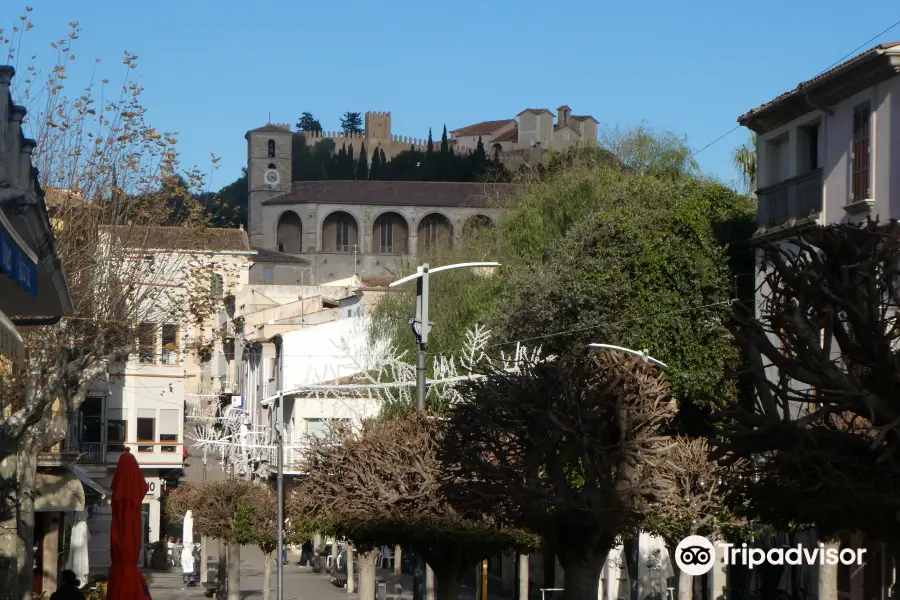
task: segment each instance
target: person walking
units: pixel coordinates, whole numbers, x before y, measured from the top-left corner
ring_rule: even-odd
[[[55,592],[50,596],[50,600],[85,600],[85,596],[79,588],[80,583],[74,571],[66,569],[61,573],[60,582]]]
[[[301,548],[301,553],[300,566],[312,567],[313,559],[313,544],[311,540],[306,540],[303,544]]]
[[[194,583],[194,549],[192,548],[193,544],[184,544],[182,548],[180,561],[183,577],[183,583],[192,586]]]

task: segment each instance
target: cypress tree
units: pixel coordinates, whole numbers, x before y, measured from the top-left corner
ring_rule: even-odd
[[[333,162],[332,179],[345,179],[344,173],[347,155],[346,144],[343,144],[341,150],[334,156]]]
[[[344,171],[344,175],[343,179],[351,180],[355,178],[356,163],[354,155],[354,151],[352,143],[348,147],[347,159],[345,163]]]
[[[382,180],[391,180],[392,172],[392,166],[387,159],[383,149],[379,149],[380,157],[380,168],[379,166],[380,178]]]
[[[361,147],[360,153],[357,165],[356,176],[357,180],[369,180],[369,170],[366,150],[364,142]]]
[[[426,181],[434,181],[438,179],[438,167],[433,149],[434,146],[432,132],[431,128],[429,128],[425,158],[423,168],[422,179]]]
[[[376,148],[373,152],[373,156],[369,173],[369,180],[379,180],[381,176],[381,169],[380,148]]]
[[[443,129],[441,141],[440,152],[445,155],[447,154],[449,149],[449,145],[446,124],[444,124]]]

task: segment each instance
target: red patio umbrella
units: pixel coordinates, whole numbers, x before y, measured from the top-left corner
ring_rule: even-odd
[[[111,565],[108,578],[107,599],[112,600],[148,600],[150,596],[146,582],[138,567],[142,543],[142,503],[149,489],[135,457],[126,449],[118,461],[112,484]]]

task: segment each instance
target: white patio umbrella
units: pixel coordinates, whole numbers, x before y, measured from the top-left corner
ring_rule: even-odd
[[[194,543],[193,524],[193,516],[191,510],[187,510],[183,522],[183,533],[182,538],[184,546],[188,546]]]
[[[66,568],[74,572],[80,581],[82,587],[87,584],[89,569],[89,553],[88,549],[90,536],[87,523],[87,519],[88,515],[86,511],[81,511],[76,513],[75,517],[76,521],[72,528],[70,539],[70,548]]]

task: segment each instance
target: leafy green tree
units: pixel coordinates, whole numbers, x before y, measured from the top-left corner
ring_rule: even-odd
[[[740,176],[745,189],[750,195],[755,194],[757,169],[757,136],[753,132],[748,144],[744,144],[735,150],[732,157],[733,163]]]
[[[363,133],[363,121],[361,113],[348,111],[343,114],[340,120],[341,122],[341,128],[344,133],[351,134]]]
[[[322,129],[321,123],[316,119],[313,116],[310,112],[303,112],[296,126],[298,130],[305,132],[314,132],[321,133]]]
[[[369,179],[374,180],[380,180],[382,175],[381,171],[382,171],[381,155],[380,148],[375,148],[373,152],[372,160],[369,175]]]
[[[554,164],[522,174],[517,195],[501,203],[507,215],[495,225],[495,235],[469,240],[445,259],[450,262],[491,259],[504,264],[490,278],[461,270],[442,274],[431,281],[431,314],[435,324],[430,335],[432,351],[452,353],[462,350],[466,331],[476,323],[488,326],[501,347],[511,351],[515,340],[530,339],[552,353],[578,353],[591,341],[645,349],[671,366],[669,374],[678,395],[706,404],[710,394],[722,392],[723,378],[738,356],[725,327],[733,298],[735,268],[742,268],[729,245],[752,230],[753,203],[720,185],[688,177],[675,181],[651,164],[653,176],[623,168],[608,152],[594,145],[567,150]],[[374,311],[375,332],[389,336],[401,350],[415,351],[407,320],[414,312],[414,294],[404,291],[387,297]]]
[[[355,179],[360,180],[369,180],[369,169],[365,144],[363,143],[361,147],[359,158],[357,162],[357,167]]]
[[[249,190],[248,185],[248,175],[246,167],[244,167],[239,178],[219,190],[214,206],[213,217],[214,226],[221,227],[230,227],[241,226],[246,229],[248,225],[247,216],[247,206]]]
[[[263,595],[264,600],[268,600],[270,596],[273,555],[277,548],[277,533],[278,529],[277,510],[277,500],[275,492],[268,485],[260,484],[251,489],[247,497],[243,498],[238,505],[234,518],[235,538],[240,545],[255,545],[263,552],[264,560]]]
[[[676,135],[670,132],[656,132],[644,124],[629,130],[615,129],[602,133],[599,140],[600,146],[613,154],[628,168],[638,172],[673,179],[677,179],[687,176],[696,176],[699,172],[699,165],[693,157],[694,153],[686,141],[686,137]]]

